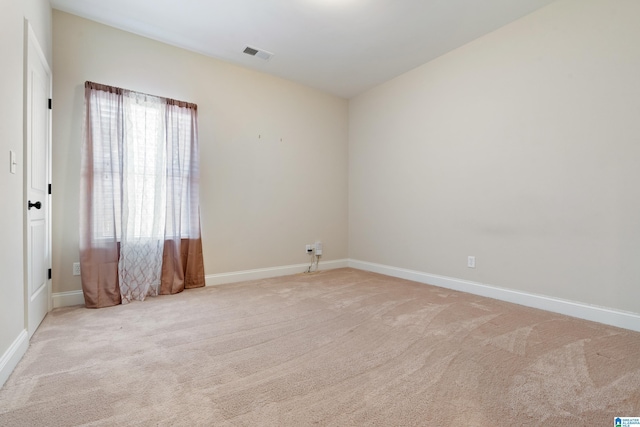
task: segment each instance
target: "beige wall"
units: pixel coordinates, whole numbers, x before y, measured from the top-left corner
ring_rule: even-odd
[[[308,262],[303,246],[320,238],[324,243],[324,261],[347,258],[347,169],[348,101],[297,84],[173,47],[58,11],[54,12],[53,208],[53,292],[80,290],[80,279],[71,275],[73,262],[78,260],[78,224],[79,160],[82,124],[83,84],[87,80],[197,103],[199,108],[199,123],[201,154],[201,209],[206,274],[212,274],[303,263]]]
[[[640,2],[633,0],[570,0],[558,2],[350,100],[349,184],[349,244],[350,258],[633,312],[640,313],[640,115]],[[477,268],[466,268],[467,255],[476,255]]]
[[[28,19],[36,35],[47,58],[51,61],[51,10],[46,0],[3,0],[0,16],[0,94],[2,101],[0,105],[0,194],[2,198],[2,208],[0,212],[0,297],[0,360],[26,326],[24,312],[25,305],[23,267],[23,217],[24,213],[23,180],[23,128],[24,18]],[[11,149],[17,154],[18,164],[16,174],[9,173],[9,153]]]

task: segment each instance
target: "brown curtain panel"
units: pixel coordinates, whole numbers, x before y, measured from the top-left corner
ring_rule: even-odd
[[[181,239],[178,246],[174,240],[165,240],[164,247],[160,293],[164,295],[178,293],[185,289],[195,288],[204,286],[204,269],[202,251],[202,243],[201,239]]]
[[[80,251],[81,277],[86,306],[94,308],[111,306],[152,295],[177,293],[185,289],[205,286],[199,211],[199,177],[197,125],[197,105],[89,82],[85,82],[85,122],[81,161],[80,228]],[[140,135],[140,129],[145,129],[146,134]],[[156,169],[148,169],[148,163]]]

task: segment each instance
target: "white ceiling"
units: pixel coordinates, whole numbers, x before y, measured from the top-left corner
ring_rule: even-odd
[[[180,47],[298,82],[348,98],[448,52],[556,0],[50,0],[54,8]],[[271,52],[275,55],[267,61],[241,53],[247,45]]]

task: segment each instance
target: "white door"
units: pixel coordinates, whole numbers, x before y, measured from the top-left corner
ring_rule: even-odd
[[[26,315],[29,337],[31,337],[50,309],[51,303],[51,287],[48,273],[50,264],[50,232],[49,228],[50,208],[48,187],[49,183],[50,118],[49,102],[51,81],[51,72],[31,27],[27,24],[28,41],[27,52],[25,116],[25,157],[26,239],[26,268],[25,281],[27,292]]]

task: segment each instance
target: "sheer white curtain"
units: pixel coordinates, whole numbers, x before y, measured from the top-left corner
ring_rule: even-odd
[[[204,270],[199,215],[199,179],[196,105],[99,84],[85,82],[85,136],[82,152],[80,210],[80,255],[82,282],[87,307],[101,307],[143,299],[148,296],[176,293],[188,288],[204,286]]]
[[[123,92],[124,134],[122,149],[122,225],[120,261],[118,265],[120,288],[123,304],[133,300],[142,300],[147,296],[157,296],[161,280],[166,210],[166,184],[167,180],[166,167],[166,104],[160,98],[133,92]]]

